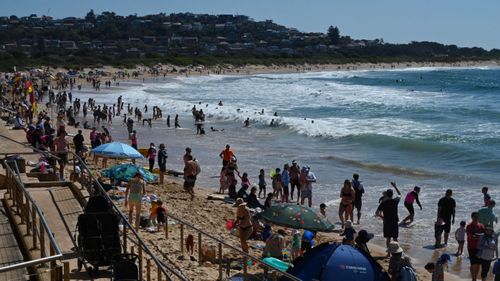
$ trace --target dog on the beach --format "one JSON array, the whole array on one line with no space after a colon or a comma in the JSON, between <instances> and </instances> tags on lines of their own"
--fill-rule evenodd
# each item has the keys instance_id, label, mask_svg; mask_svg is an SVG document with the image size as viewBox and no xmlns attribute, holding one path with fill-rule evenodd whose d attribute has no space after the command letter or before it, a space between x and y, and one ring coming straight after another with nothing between
<instances>
[{"instance_id":1,"label":"dog on the beach","mask_svg":"<svg viewBox=\"0 0 500 281\"><path fill-rule=\"evenodd\" d=\"M189 234L185 240L186 249L191 255L192 256L194 252L194 238L192 234Z\"/></svg>"}]
</instances>

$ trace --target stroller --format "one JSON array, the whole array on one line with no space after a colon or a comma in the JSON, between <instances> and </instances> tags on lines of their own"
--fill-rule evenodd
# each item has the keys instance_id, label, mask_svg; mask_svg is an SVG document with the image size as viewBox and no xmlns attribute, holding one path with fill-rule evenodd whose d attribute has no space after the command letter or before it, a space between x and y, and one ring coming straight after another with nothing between
<instances>
[{"instance_id":1,"label":"stroller","mask_svg":"<svg viewBox=\"0 0 500 281\"><path fill-rule=\"evenodd\" d=\"M119 218L112 210L109 204L105 198L101 196L95 196L90 198L84 210L83 214L79 215L77 225L77 233L75 238L77 242L77 250L79 254L78 263L78 271L80 271L86 262L90 264L90 267L85 266L91 277L97 276L100 266L109 266L113 265L115 256L121 255L121 249L119 227Z\"/></svg>"}]
</instances>

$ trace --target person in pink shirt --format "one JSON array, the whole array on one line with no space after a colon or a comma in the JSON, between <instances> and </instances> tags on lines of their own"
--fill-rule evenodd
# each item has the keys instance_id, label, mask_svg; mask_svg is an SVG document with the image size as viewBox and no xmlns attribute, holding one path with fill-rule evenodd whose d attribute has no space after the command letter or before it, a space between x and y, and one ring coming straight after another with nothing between
<instances>
[{"instance_id":1,"label":"person in pink shirt","mask_svg":"<svg viewBox=\"0 0 500 281\"><path fill-rule=\"evenodd\" d=\"M138 148L138 144L136 131L134 130L133 129L131 136L130 135L131 142L131 146L137 150Z\"/></svg>"},{"instance_id":2,"label":"person in pink shirt","mask_svg":"<svg viewBox=\"0 0 500 281\"><path fill-rule=\"evenodd\" d=\"M59 158L58 162L59 166L59 174L61 181L64 181L64 170L66 163L67 165L68 159L69 143L67 139L66 138L66 131L62 130L59 130L56 138L53 143L54 145L54 151L55 151L58 158Z\"/></svg>"}]
</instances>

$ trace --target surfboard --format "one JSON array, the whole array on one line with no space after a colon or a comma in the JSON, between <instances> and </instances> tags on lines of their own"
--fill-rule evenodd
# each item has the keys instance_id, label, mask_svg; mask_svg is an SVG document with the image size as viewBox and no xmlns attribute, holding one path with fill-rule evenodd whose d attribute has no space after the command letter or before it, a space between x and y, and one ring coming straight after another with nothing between
<instances>
[{"instance_id":1,"label":"surfboard","mask_svg":"<svg viewBox=\"0 0 500 281\"><path fill-rule=\"evenodd\" d=\"M214 194L209 194L207 197L207 199L211 200L224 201L226 200L227 194L223 194L213 193Z\"/></svg>"}]
</instances>

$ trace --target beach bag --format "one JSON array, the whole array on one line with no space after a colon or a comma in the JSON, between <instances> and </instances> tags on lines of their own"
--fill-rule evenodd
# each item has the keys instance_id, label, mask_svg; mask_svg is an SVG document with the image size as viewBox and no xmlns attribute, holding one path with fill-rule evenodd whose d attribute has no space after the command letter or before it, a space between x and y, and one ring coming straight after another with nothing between
<instances>
[{"instance_id":1,"label":"beach bag","mask_svg":"<svg viewBox=\"0 0 500 281\"><path fill-rule=\"evenodd\" d=\"M405 266L401 268L401 273L400 271L401 277L401 281L419 281L415 272L412 268L408 266Z\"/></svg>"},{"instance_id":2,"label":"beach bag","mask_svg":"<svg viewBox=\"0 0 500 281\"><path fill-rule=\"evenodd\" d=\"M194 161L196 165L196 176L198 176L201 172L201 168L198 161L196 160Z\"/></svg>"}]
</instances>

